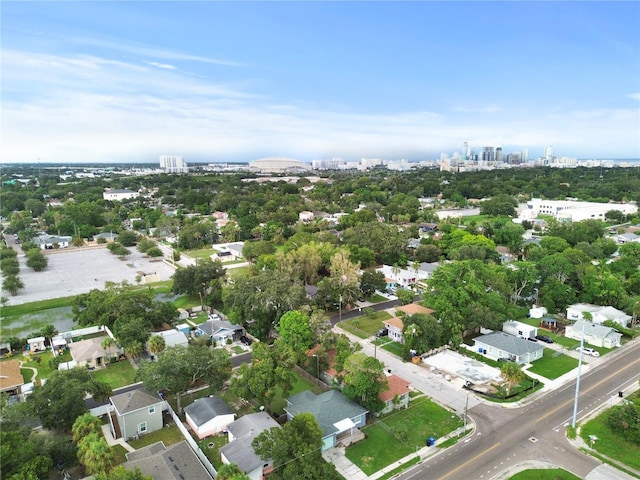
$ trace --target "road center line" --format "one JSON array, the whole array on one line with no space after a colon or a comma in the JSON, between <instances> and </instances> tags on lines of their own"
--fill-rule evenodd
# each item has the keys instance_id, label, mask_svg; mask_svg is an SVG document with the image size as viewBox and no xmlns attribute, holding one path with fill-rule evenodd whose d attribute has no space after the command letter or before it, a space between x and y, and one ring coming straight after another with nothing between
<instances>
[{"instance_id":1,"label":"road center line","mask_svg":"<svg viewBox=\"0 0 640 480\"><path fill-rule=\"evenodd\" d=\"M452 475L469 464L474 462L475 461L480 457L486 454L497 447L502 443L498 442L484 451L475 456L466 462L460 465L450 472L442 477L441 478L440 480L443 480Z\"/></svg>"}]
</instances>

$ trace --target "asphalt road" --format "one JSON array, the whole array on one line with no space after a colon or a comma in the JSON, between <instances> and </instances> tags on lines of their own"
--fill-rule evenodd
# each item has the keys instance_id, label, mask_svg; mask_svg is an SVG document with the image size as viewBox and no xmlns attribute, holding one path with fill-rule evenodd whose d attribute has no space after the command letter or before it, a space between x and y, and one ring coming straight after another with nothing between
<instances>
[{"instance_id":1,"label":"asphalt road","mask_svg":"<svg viewBox=\"0 0 640 480\"><path fill-rule=\"evenodd\" d=\"M573 413L576 380L574 380L537 398L527 405L517 408L480 403L469 410L469 415L476 423L476 432L469 438L399 475L397 479L408 480L428 479L455 480L490 479L513 465L530 461L552 464L572 472L585 479L601 462L581 452L572 446L565 436L565 425L571 424ZM618 392L637 382L640 375L640 342L636 341L602 359L600 363L581 376L577 419L578 423L603 404L612 403Z\"/></svg>"}]
</instances>

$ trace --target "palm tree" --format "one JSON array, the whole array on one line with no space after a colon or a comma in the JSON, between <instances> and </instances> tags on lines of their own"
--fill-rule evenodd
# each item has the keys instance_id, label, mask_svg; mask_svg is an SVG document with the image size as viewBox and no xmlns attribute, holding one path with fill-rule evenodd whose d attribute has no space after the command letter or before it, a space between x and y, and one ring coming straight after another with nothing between
<instances>
[{"instance_id":1,"label":"palm tree","mask_svg":"<svg viewBox=\"0 0 640 480\"><path fill-rule=\"evenodd\" d=\"M113 357L111 349L115 345L115 341L111 338L112 337L106 336L101 343L101 347L107 351L109 355L108 358L108 362L110 363Z\"/></svg>"},{"instance_id":2,"label":"palm tree","mask_svg":"<svg viewBox=\"0 0 640 480\"><path fill-rule=\"evenodd\" d=\"M166 347L166 342L163 336L159 335L152 335L148 341L147 345L149 352L156 356L163 351Z\"/></svg>"},{"instance_id":3,"label":"palm tree","mask_svg":"<svg viewBox=\"0 0 640 480\"><path fill-rule=\"evenodd\" d=\"M503 379L507 382L507 396L509 396L510 390L513 386L519 384L525 377L524 373L521 368L521 365L515 362L504 362L500 368L501 375Z\"/></svg>"},{"instance_id":4,"label":"palm tree","mask_svg":"<svg viewBox=\"0 0 640 480\"><path fill-rule=\"evenodd\" d=\"M45 337L46 340L52 348L53 349L52 341L52 337L57 336L58 332L54 325L50 324L46 324L48 325L43 326L40 331L40 335Z\"/></svg>"},{"instance_id":5,"label":"palm tree","mask_svg":"<svg viewBox=\"0 0 640 480\"><path fill-rule=\"evenodd\" d=\"M93 433L81 440L78 445L78 458L85 467L88 474L106 473L114 464L114 457L113 453L103 437Z\"/></svg>"},{"instance_id":6,"label":"palm tree","mask_svg":"<svg viewBox=\"0 0 640 480\"><path fill-rule=\"evenodd\" d=\"M76 419L72 427L72 436L74 443L79 444L82 439L93 433L99 434L101 431L101 422L99 418L94 416L89 412L87 412Z\"/></svg>"},{"instance_id":7,"label":"palm tree","mask_svg":"<svg viewBox=\"0 0 640 480\"><path fill-rule=\"evenodd\" d=\"M125 348L125 352L130 358L135 359L142 354L143 350L143 347L141 343L137 341L135 341L124 347Z\"/></svg>"}]
</instances>

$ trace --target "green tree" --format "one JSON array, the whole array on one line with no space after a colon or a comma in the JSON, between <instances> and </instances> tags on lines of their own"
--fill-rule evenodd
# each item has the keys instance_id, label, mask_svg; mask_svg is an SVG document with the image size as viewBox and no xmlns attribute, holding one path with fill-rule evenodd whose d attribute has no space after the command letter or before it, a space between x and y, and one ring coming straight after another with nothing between
<instances>
[{"instance_id":1,"label":"green tree","mask_svg":"<svg viewBox=\"0 0 640 480\"><path fill-rule=\"evenodd\" d=\"M2 290L6 291L13 296L17 295L18 291L24 288L24 284L20 278L16 275L8 275L3 278L2 284Z\"/></svg>"},{"instance_id":2,"label":"green tree","mask_svg":"<svg viewBox=\"0 0 640 480\"><path fill-rule=\"evenodd\" d=\"M217 471L216 480L249 480L249 477L235 464L223 464Z\"/></svg>"},{"instance_id":3,"label":"green tree","mask_svg":"<svg viewBox=\"0 0 640 480\"><path fill-rule=\"evenodd\" d=\"M209 385L212 390L217 390L228 380L231 374L231 364L229 355L225 350L217 349L210 349L204 346L197 346L191 345L185 348L180 346L168 349L159 355L157 362L144 362L138 370L136 378L143 381L145 387L153 391L166 390L176 395L179 413L182 413L181 396L185 391L201 382Z\"/></svg>"},{"instance_id":4,"label":"green tree","mask_svg":"<svg viewBox=\"0 0 640 480\"><path fill-rule=\"evenodd\" d=\"M102 340L101 345L101 347L107 351L109 356L108 361L111 362L113 358L112 349L116 344L116 343L111 337L107 336Z\"/></svg>"},{"instance_id":5,"label":"green tree","mask_svg":"<svg viewBox=\"0 0 640 480\"><path fill-rule=\"evenodd\" d=\"M94 480L153 480L153 476L148 476L143 474L137 466L134 470L130 470L120 465L118 465L106 473L98 473L94 475ZM239 480L244 480L242 479L236 479Z\"/></svg>"},{"instance_id":6,"label":"green tree","mask_svg":"<svg viewBox=\"0 0 640 480\"><path fill-rule=\"evenodd\" d=\"M378 412L384 407L383 403L379 398L379 394L388 388L385 375L383 374L384 364L378 360L361 352L353 354L346 359L344 365L344 383L343 392L346 397L358 403L371 412Z\"/></svg>"},{"instance_id":7,"label":"green tree","mask_svg":"<svg viewBox=\"0 0 640 480\"><path fill-rule=\"evenodd\" d=\"M77 444L85 437L92 433L100 434L101 430L101 422L99 418L94 416L89 412L87 412L77 417L72 426L73 441Z\"/></svg>"},{"instance_id":8,"label":"green tree","mask_svg":"<svg viewBox=\"0 0 640 480\"><path fill-rule=\"evenodd\" d=\"M297 362L306 356L305 353L313 344L312 337L312 333L308 316L300 311L295 310L286 313L281 317L276 328L283 342L290 346L298 355Z\"/></svg>"},{"instance_id":9,"label":"green tree","mask_svg":"<svg viewBox=\"0 0 640 480\"><path fill-rule=\"evenodd\" d=\"M482 202L480 212L481 215L499 216L503 215L510 217L516 217L516 209L518 206L518 201L512 196L504 194L500 194Z\"/></svg>"},{"instance_id":10,"label":"green tree","mask_svg":"<svg viewBox=\"0 0 640 480\"><path fill-rule=\"evenodd\" d=\"M10 275L17 276L19 272L20 268L19 262L16 257L8 257L0 260L0 269L5 277Z\"/></svg>"},{"instance_id":11,"label":"green tree","mask_svg":"<svg viewBox=\"0 0 640 480\"><path fill-rule=\"evenodd\" d=\"M61 430L69 430L72 426L75 419L87 411L84 401L86 395L90 394L98 400L106 398L112 394L110 387L106 384L93 379L88 370L80 368L74 368L69 370L55 371L42 386L36 386L27 401L35 415L40 419L45 428Z\"/></svg>"},{"instance_id":12,"label":"green tree","mask_svg":"<svg viewBox=\"0 0 640 480\"><path fill-rule=\"evenodd\" d=\"M138 240L138 235L135 231L131 230L124 230L119 233L118 238L118 242L125 247L130 247L135 246Z\"/></svg>"},{"instance_id":13,"label":"green tree","mask_svg":"<svg viewBox=\"0 0 640 480\"><path fill-rule=\"evenodd\" d=\"M149 352L155 355L157 355L164 351L166 347L166 342L163 336L159 335L151 335L147 343Z\"/></svg>"},{"instance_id":14,"label":"green tree","mask_svg":"<svg viewBox=\"0 0 640 480\"><path fill-rule=\"evenodd\" d=\"M185 268L176 270L173 277L173 292L179 294L185 293L191 295L198 295L203 307L205 304L205 298L208 296L215 298L219 301L221 298L221 280L225 277L226 271L219 260L213 261L207 259L199 262L194 266L189 266Z\"/></svg>"},{"instance_id":15,"label":"green tree","mask_svg":"<svg viewBox=\"0 0 640 480\"><path fill-rule=\"evenodd\" d=\"M404 325L403 334L405 338L405 342L403 348L403 355L405 359L410 359L410 350L414 350L419 354L424 353L443 344L442 340L443 336L443 327L432 315L420 314L405 316L403 320Z\"/></svg>"},{"instance_id":16,"label":"green tree","mask_svg":"<svg viewBox=\"0 0 640 480\"><path fill-rule=\"evenodd\" d=\"M22 432L16 431L7 431L4 427L0 433L0 470L2 473L2 477L12 480L44 480L48 478L52 465L51 459L47 456L43 455L37 450L37 446L28 440L28 438Z\"/></svg>"},{"instance_id":17,"label":"green tree","mask_svg":"<svg viewBox=\"0 0 640 480\"><path fill-rule=\"evenodd\" d=\"M78 459L85 467L86 471L90 474L106 473L114 466L114 455L101 433L93 433L89 434L81 439L77 444L78 448Z\"/></svg>"},{"instance_id":18,"label":"green tree","mask_svg":"<svg viewBox=\"0 0 640 480\"><path fill-rule=\"evenodd\" d=\"M279 389L284 397L292 390L295 380L295 375L293 371L297 357L292 348L279 338L271 347L262 342L254 344L252 365L242 364L231 382L231 389L237 395L247 399L256 399L258 403L265 406L270 411L272 402Z\"/></svg>"},{"instance_id":19,"label":"green tree","mask_svg":"<svg viewBox=\"0 0 640 480\"><path fill-rule=\"evenodd\" d=\"M414 298L414 292L408 289L398 289L395 293L398 298L401 305L406 305L413 302Z\"/></svg>"},{"instance_id":20,"label":"green tree","mask_svg":"<svg viewBox=\"0 0 640 480\"><path fill-rule=\"evenodd\" d=\"M262 255L267 255L274 254L276 250L275 246L271 242L264 240L257 241L250 241L246 242L243 246L242 252L243 256L246 260L250 262L254 262Z\"/></svg>"},{"instance_id":21,"label":"green tree","mask_svg":"<svg viewBox=\"0 0 640 480\"><path fill-rule=\"evenodd\" d=\"M524 373L522 370L521 365L515 362L503 362L500 367L501 376L507 383L507 396L509 396L511 388L516 385L517 385L523 381L525 377Z\"/></svg>"},{"instance_id":22,"label":"green tree","mask_svg":"<svg viewBox=\"0 0 640 480\"><path fill-rule=\"evenodd\" d=\"M386 289L386 282L385 278L384 273L380 271L371 270L367 270L363 272L360 281L360 289L363 295L367 297L373 295L376 290L383 291Z\"/></svg>"},{"instance_id":23,"label":"green tree","mask_svg":"<svg viewBox=\"0 0 640 480\"><path fill-rule=\"evenodd\" d=\"M252 444L255 451L263 460L272 459L274 463L274 470L271 476L275 480L308 479L336 480L340 478L333 465L326 462L321 455L322 445L322 431L318 422L311 413L303 413L297 415L280 428L274 428L264 431L253 440Z\"/></svg>"}]
</instances>

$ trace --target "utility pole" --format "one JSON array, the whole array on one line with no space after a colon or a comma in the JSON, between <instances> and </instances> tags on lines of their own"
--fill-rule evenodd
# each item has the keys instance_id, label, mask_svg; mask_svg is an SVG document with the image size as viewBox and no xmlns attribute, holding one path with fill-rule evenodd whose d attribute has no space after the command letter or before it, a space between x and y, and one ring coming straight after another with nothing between
<instances>
[{"instance_id":1,"label":"utility pole","mask_svg":"<svg viewBox=\"0 0 640 480\"><path fill-rule=\"evenodd\" d=\"M579 361L578 366L578 371L576 383L575 396L573 412L572 423L572 428L576 428L576 423L578 404L579 391L580 385L581 369L583 353L584 339L584 334L586 319L583 319L581 340L580 345Z\"/></svg>"},{"instance_id":2,"label":"utility pole","mask_svg":"<svg viewBox=\"0 0 640 480\"><path fill-rule=\"evenodd\" d=\"M466 400L465 408L464 413L464 426L463 433L467 432L466 431L467 423L467 419L468 405L469 393L467 393Z\"/></svg>"}]
</instances>

